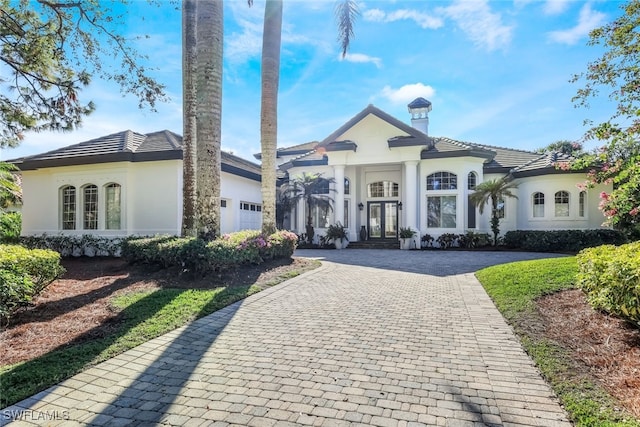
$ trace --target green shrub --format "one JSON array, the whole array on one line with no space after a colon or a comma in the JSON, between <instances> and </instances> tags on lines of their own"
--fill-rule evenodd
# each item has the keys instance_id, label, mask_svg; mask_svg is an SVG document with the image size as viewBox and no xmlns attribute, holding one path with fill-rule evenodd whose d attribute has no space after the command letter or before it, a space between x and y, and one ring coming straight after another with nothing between
<instances>
[{"instance_id":1,"label":"green shrub","mask_svg":"<svg viewBox=\"0 0 640 427\"><path fill-rule=\"evenodd\" d=\"M17 243L20 238L22 222L21 213L17 212L8 212L6 213L0 213L0 242L5 243Z\"/></svg>"},{"instance_id":2,"label":"green shrub","mask_svg":"<svg viewBox=\"0 0 640 427\"><path fill-rule=\"evenodd\" d=\"M504 237L504 244L509 248L540 252L577 252L583 249L608 244L621 244L627 242L625 237L620 231L609 229L591 229L587 230L555 230L551 231L533 230L520 230L507 232Z\"/></svg>"},{"instance_id":3,"label":"green shrub","mask_svg":"<svg viewBox=\"0 0 640 427\"><path fill-rule=\"evenodd\" d=\"M60 264L60 254L51 250L33 249L27 249L21 246L13 245L0 245L0 317L7 320L15 310L27 304L49 284L65 271Z\"/></svg>"},{"instance_id":4,"label":"green shrub","mask_svg":"<svg viewBox=\"0 0 640 427\"><path fill-rule=\"evenodd\" d=\"M286 258L292 255L297 245L298 237L293 233L286 231L279 231L266 237L256 230L247 230L224 235L220 238L210 242L194 238L183 238L172 236L162 236L126 239L122 245L122 257L131 263L143 263L156 264L166 268L176 266L200 275L230 269L244 264L257 263L276 258Z\"/></svg>"},{"instance_id":5,"label":"green shrub","mask_svg":"<svg viewBox=\"0 0 640 427\"><path fill-rule=\"evenodd\" d=\"M589 303L594 307L625 318L640 326L640 241L619 246L607 245L583 250L577 256L578 268L577 283L579 287L585 291Z\"/></svg>"}]
</instances>

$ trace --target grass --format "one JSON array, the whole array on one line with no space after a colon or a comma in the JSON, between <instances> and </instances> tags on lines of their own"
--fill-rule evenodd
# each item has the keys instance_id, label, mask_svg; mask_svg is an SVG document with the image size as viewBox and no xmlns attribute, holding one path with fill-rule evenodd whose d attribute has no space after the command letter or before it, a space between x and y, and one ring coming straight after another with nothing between
<instances>
[{"instance_id":1,"label":"grass","mask_svg":"<svg viewBox=\"0 0 640 427\"><path fill-rule=\"evenodd\" d=\"M614 409L615 405L613 398L602 388L596 384L576 374L575 366L567 351L553 342L529 332L524 326L527 322L536 321L535 301L538 297L554 292L575 287L574 282L577 271L576 257L557 258L519 262L494 266L479 271L475 274L507 321L513 326L525 349L533 359L562 402L573 422L578 426L599 426L636 427L640 426L640 421L623 415Z\"/></svg>"},{"instance_id":2,"label":"grass","mask_svg":"<svg viewBox=\"0 0 640 427\"><path fill-rule=\"evenodd\" d=\"M214 312L261 290L296 276L307 270L318 267L320 263L316 261L305 270L287 272L262 285L230 286L213 289L177 289L167 288L150 291L132 292L112 299L111 304L120 310L113 322L115 329L112 333L87 340L86 336L32 360L0 368L0 407L9 406L72 376L87 368L199 318Z\"/></svg>"}]
</instances>

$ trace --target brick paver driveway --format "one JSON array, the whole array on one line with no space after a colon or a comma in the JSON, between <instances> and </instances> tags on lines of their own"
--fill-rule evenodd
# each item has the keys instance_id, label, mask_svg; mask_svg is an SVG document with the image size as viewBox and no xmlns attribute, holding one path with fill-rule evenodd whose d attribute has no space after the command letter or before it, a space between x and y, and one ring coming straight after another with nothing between
<instances>
[{"instance_id":1,"label":"brick paver driveway","mask_svg":"<svg viewBox=\"0 0 640 427\"><path fill-rule=\"evenodd\" d=\"M338 426L347 425L404 426L432 425L445 426L487 425L570 426L563 411L472 272L487 265L540 256L526 253L436 252L346 250L342 251L298 251L297 255L324 258L322 267L270 289L116 357L1 412L3 424L13 417L21 420L15 424L148 425Z\"/></svg>"}]
</instances>

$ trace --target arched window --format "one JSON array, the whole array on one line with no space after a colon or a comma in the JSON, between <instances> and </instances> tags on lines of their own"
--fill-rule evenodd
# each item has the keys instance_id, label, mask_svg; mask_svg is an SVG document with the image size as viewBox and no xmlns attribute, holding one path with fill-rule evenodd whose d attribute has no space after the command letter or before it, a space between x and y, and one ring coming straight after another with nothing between
<instances>
[{"instance_id":1,"label":"arched window","mask_svg":"<svg viewBox=\"0 0 640 427\"><path fill-rule=\"evenodd\" d=\"M427 190L457 190L457 175L449 172L436 172L432 174L427 176Z\"/></svg>"},{"instance_id":2,"label":"arched window","mask_svg":"<svg viewBox=\"0 0 640 427\"><path fill-rule=\"evenodd\" d=\"M578 215L580 217L585 217L586 194L586 192L585 191L581 191L579 194L579 198Z\"/></svg>"},{"instance_id":3,"label":"arched window","mask_svg":"<svg viewBox=\"0 0 640 427\"><path fill-rule=\"evenodd\" d=\"M121 185L112 182L105 187L105 228L109 230L117 230L121 229Z\"/></svg>"},{"instance_id":4,"label":"arched window","mask_svg":"<svg viewBox=\"0 0 640 427\"><path fill-rule=\"evenodd\" d=\"M569 217L569 193L566 191L559 191L555 193L555 217Z\"/></svg>"},{"instance_id":5,"label":"arched window","mask_svg":"<svg viewBox=\"0 0 640 427\"><path fill-rule=\"evenodd\" d=\"M76 227L76 188L72 186L65 186L60 189L61 226L63 230L74 230Z\"/></svg>"},{"instance_id":6,"label":"arched window","mask_svg":"<svg viewBox=\"0 0 640 427\"><path fill-rule=\"evenodd\" d=\"M532 197L533 205L533 217L544 217L544 210L545 198L544 193L539 192L535 192Z\"/></svg>"},{"instance_id":7,"label":"arched window","mask_svg":"<svg viewBox=\"0 0 640 427\"><path fill-rule=\"evenodd\" d=\"M94 230L98 228L98 186L90 184L92 185L86 185L83 189L83 229L90 230Z\"/></svg>"},{"instance_id":8,"label":"arched window","mask_svg":"<svg viewBox=\"0 0 640 427\"><path fill-rule=\"evenodd\" d=\"M348 178L344 178L344 193L345 195L349 195L350 193L350 181Z\"/></svg>"},{"instance_id":9,"label":"arched window","mask_svg":"<svg viewBox=\"0 0 640 427\"><path fill-rule=\"evenodd\" d=\"M368 197L372 198L379 197L398 197L399 191L399 187L397 183L390 181L379 181L368 184L367 189Z\"/></svg>"},{"instance_id":10,"label":"arched window","mask_svg":"<svg viewBox=\"0 0 640 427\"><path fill-rule=\"evenodd\" d=\"M475 172L470 172L468 175L468 180L467 182L468 186L468 190L475 190L477 183L477 176Z\"/></svg>"}]
</instances>

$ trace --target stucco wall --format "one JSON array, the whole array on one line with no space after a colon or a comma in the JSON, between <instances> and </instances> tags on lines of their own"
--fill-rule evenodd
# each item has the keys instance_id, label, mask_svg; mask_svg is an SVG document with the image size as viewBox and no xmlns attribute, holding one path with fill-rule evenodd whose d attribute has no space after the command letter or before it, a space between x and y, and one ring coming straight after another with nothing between
<instances>
[{"instance_id":1,"label":"stucco wall","mask_svg":"<svg viewBox=\"0 0 640 427\"><path fill-rule=\"evenodd\" d=\"M131 163L127 162L51 168L23 172L23 235L56 234L96 234L107 236L169 234L175 235L181 232L182 200L182 161L178 160ZM239 230L241 201L261 204L260 182L224 172L222 172L221 187L221 198L227 200L227 208L221 208L221 231L225 233ZM121 184L121 230L106 230L104 222L105 191L104 186L111 183ZM98 187L99 218L97 230L83 230L81 221L82 209L82 199L81 188L91 183ZM76 230L62 230L60 214L60 189L68 184L77 188Z\"/></svg>"}]
</instances>

